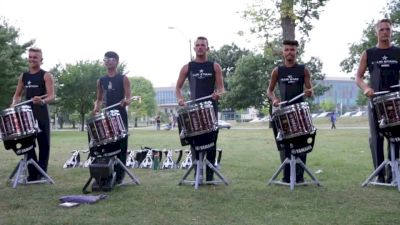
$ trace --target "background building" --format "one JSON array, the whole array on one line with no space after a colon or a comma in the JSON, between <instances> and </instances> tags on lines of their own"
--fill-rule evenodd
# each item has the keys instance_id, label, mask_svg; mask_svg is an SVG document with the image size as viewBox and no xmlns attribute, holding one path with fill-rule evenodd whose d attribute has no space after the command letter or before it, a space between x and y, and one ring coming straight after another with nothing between
<instances>
[{"instance_id":1,"label":"background building","mask_svg":"<svg viewBox=\"0 0 400 225\"><path fill-rule=\"evenodd\" d=\"M316 83L320 83L331 88L323 94L325 95L315 97L314 103L319 104L325 101L330 101L336 104L336 108L339 113L357 109L357 104L356 102L358 97L358 93L359 89L354 80L348 77L326 77L324 81L319 81Z\"/></svg>"}]
</instances>

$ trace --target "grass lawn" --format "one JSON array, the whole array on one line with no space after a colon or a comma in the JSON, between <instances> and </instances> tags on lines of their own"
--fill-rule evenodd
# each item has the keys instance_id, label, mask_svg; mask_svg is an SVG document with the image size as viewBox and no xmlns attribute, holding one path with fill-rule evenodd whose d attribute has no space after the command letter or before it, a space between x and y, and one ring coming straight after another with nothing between
<instances>
[{"instance_id":1,"label":"grass lawn","mask_svg":"<svg viewBox=\"0 0 400 225\"><path fill-rule=\"evenodd\" d=\"M329 117L314 121L318 129L314 150L308 155L307 164L312 171L323 170L316 176L324 186L320 187L313 185L296 187L292 192L287 186L267 185L267 182L280 164L279 156L271 131L265 123L251 124L233 124L233 129L220 131L218 146L223 149L221 171L231 184L227 186L221 184L217 186L202 186L197 190L187 185L177 186L185 171L180 169L164 170L130 169L140 180L142 185L117 187L107 194L108 198L92 205L83 205L73 208L60 208L58 198L65 195L81 194L82 189L89 176L89 169L85 168L63 169L62 166L72 150L87 148L87 138L86 133L75 131L53 131L49 167L49 174L57 184L18 185L14 190L6 180L20 159L11 151L5 151L3 146L0 147L0 224L117 224L280 224L399 224L400 216L400 205L398 188L370 186L362 189L361 184L373 170L371 156L368 146L368 132L366 118L338 120L337 130L330 130ZM136 129L130 131L129 142L129 149L137 149L141 146L176 149L181 148L176 131L155 131L155 129ZM345 127L354 127L351 129L341 129Z\"/></svg>"}]
</instances>

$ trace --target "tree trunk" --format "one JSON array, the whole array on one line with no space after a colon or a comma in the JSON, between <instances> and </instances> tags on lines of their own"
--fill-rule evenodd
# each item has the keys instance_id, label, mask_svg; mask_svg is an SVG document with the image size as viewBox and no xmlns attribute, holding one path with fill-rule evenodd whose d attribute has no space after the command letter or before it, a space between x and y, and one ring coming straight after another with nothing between
<instances>
[{"instance_id":1,"label":"tree trunk","mask_svg":"<svg viewBox=\"0 0 400 225\"><path fill-rule=\"evenodd\" d=\"M280 8L281 18L282 36L283 40L295 40L295 15L293 10L294 0L282 0Z\"/></svg>"},{"instance_id":2,"label":"tree trunk","mask_svg":"<svg viewBox=\"0 0 400 225\"><path fill-rule=\"evenodd\" d=\"M84 118L85 114L83 113L80 114L81 120L81 131L84 131L84 127L85 123L84 125L85 119Z\"/></svg>"}]
</instances>

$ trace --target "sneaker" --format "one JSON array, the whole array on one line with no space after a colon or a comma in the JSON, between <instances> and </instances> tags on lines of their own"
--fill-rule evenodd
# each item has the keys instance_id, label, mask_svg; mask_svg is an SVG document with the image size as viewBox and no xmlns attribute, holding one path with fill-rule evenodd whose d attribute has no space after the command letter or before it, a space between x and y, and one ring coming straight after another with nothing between
<instances>
[{"instance_id":1,"label":"sneaker","mask_svg":"<svg viewBox=\"0 0 400 225\"><path fill-rule=\"evenodd\" d=\"M281 182L286 183L290 183L290 179L284 178L282 178Z\"/></svg>"},{"instance_id":2,"label":"sneaker","mask_svg":"<svg viewBox=\"0 0 400 225\"><path fill-rule=\"evenodd\" d=\"M304 183L305 181L304 182L304 177L300 177L302 178L296 178L296 183Z\"/></svg>"},{"instance_id":3,"label":"sneaker","mask_svg":"<svg viewBox=\"0 0 400 225\"><path fill-rule=\"evenodd\" d=\"M385 183L385 178L382 176L378 176L376 180L376 182L383 183Z\"/></svg>"}]
</instances>

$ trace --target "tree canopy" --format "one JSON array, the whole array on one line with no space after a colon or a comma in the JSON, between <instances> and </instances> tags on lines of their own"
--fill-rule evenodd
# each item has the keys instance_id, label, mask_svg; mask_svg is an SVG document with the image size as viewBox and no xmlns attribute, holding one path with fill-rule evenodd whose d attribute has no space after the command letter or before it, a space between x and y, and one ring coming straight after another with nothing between
<instances>
[{"instance_id":1,"label":"tree canopy","mask_svg":"<svg viewBox=\"0 0 400 225\"><path fill-rule=\"evenodd\" d=\"M377 41L375 26L378 20L372 20L368 23L367 23L362 35L361 40L358 41L351 44L349 50L349 56L343 60L340 64L342 71L350 73L354 71L358 66L361 55L363 51L376 45ZM392 37L392 43L397 46L400 45L400 32L398 28L400 27L400 2L397 0L389 0L388 4L384 10L385 16L379 19L387 18L391 19L392 23L393 30Z\"/></svg>"},{"instance_id":2,"label":"tree canopy","mask_svg":"<svg viewBox=\"0 0 400 225\"><path fill-rule=\"evenodd\" d=\"M135 128L137 125L137 119L143 117L149 116L153 116L154 115L156 111L157 105L155 98L155 94L154 89L151 82L143 77L129 77L130 82L131 86L132 95L135 96L141 96L141 102L135 101L132 102L130 106L130 110L132 111L131 116L133 113L135 122Z\"/></svg>"},{"instance_id":3,"label":"tree canopy","mask_svg":"<svg viewBox=\"0 0 400 225\"><path fill-rule=\"evenodd\" d=\"M19 75L23 72L27 70L27 60L21 56L27 51L27 49L34 44L34 41L32 40L22 44L18 44L20 34L18 29L8 24L8 23L4 18L0 17L0 75L1 79L0 86L1 93L0 98L0 108L6 108L10 106L12 97L15 91L18 80Z\"/></svg>"}]
</instances>

